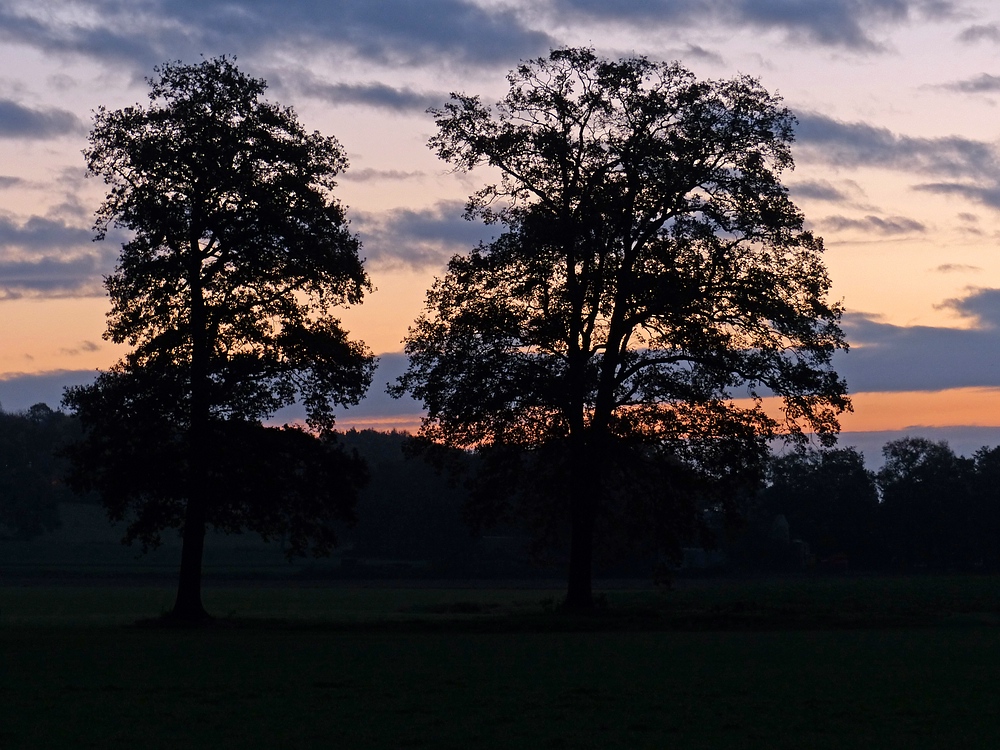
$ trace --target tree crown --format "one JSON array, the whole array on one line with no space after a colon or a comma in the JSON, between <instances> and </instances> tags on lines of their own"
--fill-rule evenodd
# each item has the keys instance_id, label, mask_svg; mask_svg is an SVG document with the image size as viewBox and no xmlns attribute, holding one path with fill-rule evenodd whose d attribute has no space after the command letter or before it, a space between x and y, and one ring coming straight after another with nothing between
<instances>
[{"instance_id":1,"label":"tree crown","mask_svg":"<svg viewBox=\"0 0 1000 750\"><path fill-rule=\"evenodd\" d=\"M213 388L209 400L216 413L258 420L301 396L317 426L332 425L332 403L357 403L369 383L374 360L362 343L352 342L328 310L335 304L358 304L370 285L359 258L360 241L349 230L344 208L330 193L348 161L336 139L305 131L292 110L264 101L265 82L242 73L231 58L219 57L191 65L165 63L150 80L149 105L97 111L86 156L89 175L101 176L110 189L97 214L96 231L101 239L112 225L131 231L132 239L123 245L118 265L105 282L112 302L106 338L135 347L119 368L158 371L177 386L171 396L182 405L189 390L191 361L203 349L202 367Z\"/></svg>"},{"instance_id":2,"label":"tree crown","mask_svg":"<svg viewBox=\"0 0 1000 750\"><path fill-rule=\"evenodd\" d=\"M805 228L780 179L791 166L792 114L752 78L700 82L679 63L660 63L641 58L605 61L588 49L562 49L512 70L508 95L491 109L474 96L459 94L434 114L439 129L429 145L461 170L486 165L500 171L500 179L471 196L467 215L503 224L507 231L491 244L454 258L428 295L426 310L405 341L412 362L395 392L410 390L428 406L425 435L466 446L502 441L533 442L597 427L614 433L691 446L691 437L732 438L745 444L782 432L797 437L813 429L828 443L838 428L837 414L850 407L845 384L830 367L832 354L847 345L838 324L841 307L826 300L830 282L821 260L822 242ZM772 394L784 399L781 419L764 413L761 399Z\"/></svg>"}]
</instances>

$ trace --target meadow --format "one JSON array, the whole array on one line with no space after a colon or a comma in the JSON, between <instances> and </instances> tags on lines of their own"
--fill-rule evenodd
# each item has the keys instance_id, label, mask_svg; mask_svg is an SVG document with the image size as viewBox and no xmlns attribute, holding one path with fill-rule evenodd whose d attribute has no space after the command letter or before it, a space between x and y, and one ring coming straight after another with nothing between
<instances>
[{"instance_id":1,"label":"meadow","mask_svg":"<svg viewBox=\"0 0 1000 750\"><path fill-rule=\"evenodd\" d=\"M997 676L1000 664L1000 579L991 577L855 578L680 582L675 591L607 590L600 599L608 609L591 618L571 618L558 613L559 590L502 588L414 588L325 586L209 586L205 604L221 619L211 627L196 630L159 627L149 620L170 608L170 587L9 586L0 588L0 747L429 748L716 748L847 748L996 747L1000 742Z\"/></svg>"}]
</instances>

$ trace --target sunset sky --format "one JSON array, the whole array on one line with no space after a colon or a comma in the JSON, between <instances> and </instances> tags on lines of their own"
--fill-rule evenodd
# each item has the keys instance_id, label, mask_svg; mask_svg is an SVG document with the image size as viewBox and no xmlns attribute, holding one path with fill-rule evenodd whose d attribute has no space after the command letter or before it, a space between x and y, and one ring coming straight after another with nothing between
<instances>
[{"instance_id":1,"label":"sunset sky","mask_svg":"<svg viewBox=\"0 0 1000 750\"><path fill-rule=\"evenodd\" d=\"M455 175L425 147L434 125L425 109L443 104L452 90L479 94L491 102L505 92L505 72L519 61L564 45L589 45L609 58L635 55L680 60L702 78L751 74L782 97L798 118L795 171L785 177L792 195L827 246L826 258L853 350L836 361L855 395L856 413L844 419L844 442L864 446L906 433L948 438L962 453L1000 439L1000 5L959 0L379 0L254 0L249 2L106 0L49 2L0 0L0 406L12 411L42 400L56 406L63 385L85 381L122 354L102 339L106 303L100 278L113 267L121 236L92 243L92 216L103 195L99 180L85 179L82 155L93 109L146 102L146 77L159 62L231 54L243 70L269 81L269 99L295 107L305 126L339 138L352 161L337 190L363 243L376 293L342 316L351 331L385 359L368 401L340 416L341 426L413 426L419 405L383 396L384 382L403 368L400 340L421 306L424 292L447 258L492 235L492 230L462 220L462 202L489 174Z\"/></svg>"}]
</instances>

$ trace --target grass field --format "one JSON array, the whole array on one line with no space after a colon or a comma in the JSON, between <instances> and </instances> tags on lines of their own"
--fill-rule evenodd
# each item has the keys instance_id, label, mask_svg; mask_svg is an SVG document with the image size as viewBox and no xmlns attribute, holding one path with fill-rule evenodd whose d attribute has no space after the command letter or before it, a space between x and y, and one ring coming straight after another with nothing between
<instances>
[{"instance_id":1,"label":"grass field","mask_svg":"<svg viewBox=\"0 0 1000 750\"><path fill-rule=\"evenodd\" d=\"M206 590L206 606L229 619L214 627L195 631L132 626L128 623L170 608L171 591L157 588L0 588L0 748L314 748L722 748L992 748L1000 746L1000 629L992 625L1000 609L1000 581L991 577L701 583L663 594L637 591L607 592L609 613L583 623L551 612L557 591L246 587Z\"/></svg>"}]
</instances>

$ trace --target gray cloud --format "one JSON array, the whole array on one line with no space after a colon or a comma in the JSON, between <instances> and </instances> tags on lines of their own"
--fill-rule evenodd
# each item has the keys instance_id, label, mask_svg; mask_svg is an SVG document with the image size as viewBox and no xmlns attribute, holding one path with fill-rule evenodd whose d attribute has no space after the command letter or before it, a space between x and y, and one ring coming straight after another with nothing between
<instances>
[{"instance_id":1,"label":"gray cloud","mask_svg":"<svg viewBox=\"0 0 1000 750\"><path fill-rule=\"evenodd\" d=\"M793 197L838 203L849 201L849 197L846 193L825 180L817 180L813 181L800 181L789 184L788 188Z\"/></svg>"},{"instance_id":2,"label":"gray cloud","mask_svg":"<svg viewBox=\"0 0 1000 750\"><path fill-rule=\"evenodd\" d=\"M7 412L23 411L38 403L44 403L55 409L59 407L65 387L91 384L96 376L95 370L58 370L43 373L27 374L16 373L0 376L0 408Z\"/></svg>"},{"instance_id":3,"label":"gray cloud","mask_svg":"<svg viewBox=\"0 0 1000 750\"><path fill-rule=\"evenodd\" d=\"M914 190L940 195L955 196L976 202L995 209L1000 209L1000 176L985 184L975 184L956 182L946 182L924 183L913 186Z\"/></svg>"},{"instance_id":4,"label":"gray cloud","mask_svg":"<svg viewBox=\"0 0 1000 750\"><path fill-rule=\"evenodd\" d=\"M882 218L872 215L868 215L860 219L854 219L842 216L832 216L821 220L816 223L825 229L834 231L855 230L885 235L895 235L926 231L926 226L915 220L900 216Z\"/></svg>"},{"instance_id":5,"label":"gray cloud","mask_svg":"<svg viewBox=\"0 0 1000 750\"><path fill-rule=\"evenodd\" d=\"M96 247L91 241L93 236L92 230L67 224L59 220L35 216L20 224L9 216L0 216L0 300L34 295L55 296L102 295L101 278L112 269L113 242ZM115 232L114 239L120 238L120 233Z\"/></svg>"},{"instance_id":6,"label":"gray cloud","mask_svg":"<svg viewBox=\"0 0 1000 750\"><path fill-rule=\"evenodd\" d=\"M95 254L69 256L51 255L22 260L0 259L0 299L12 299L28 296L99 296L104 293L101 285L102 273L108 269L101 257Z\"/></svg>"},{"instance_id":7,"label":"gray cloud","mask_svg":"<svg viewBox=\"0 0 1000 750\"><path fill-rule=\"evenodd\" d=\"M964 264L953 264L952 263L939 265L933 270L939 273L955 273L980 272L983 270L981 267Z\"/></svg>"},{"instance_id":8,"label":"gray cloud","mask_svg":"<svg viewBox=\"0 0 1000 750\"><path fill-rule=\"evenodd\" d=\"M797 141L810 158L821 162L844 167L880 167L912 172L952 177L971 178L980 177L995 179L1000 173L1000 165L995 148L991 144L958 136L935 138L918 138L895 134L886 128L877 127L866 123L847 123L815 113L803 113L798 116Z\"/></svg>"},{"instance_id":9,"label":"gray cloud","mask_svg":"<svg viewBox=\"0 0 1000 750\"><path fill-rule=\"evenodd\" d=\"M46 139L74 133L83 133L86 129L81 120L71 112L58 109L32 109L9 99L0 99L0 138L35 139Z\"/></svg>"},{"instance_id":10,"label":"gray cloud","mask_svg":"<svg viewBox=\"0 0 1000 750\"><path fill-rule=\"evenodd\" d=\"M994 23L989 24L975 25L967 27L959 34L958 40L968 43L973 43L983 41L1000 42L1000 27Z\"/></svg>"},{"instance_id":11,"label":"gray cloud","mask_svg":"<svg viewBox=\"0 0 1000 750\"><path fill-rule=\"evenodd\" d=\"M35 216L20 225L11 218L0 215L0 251L10 246L32 250L76 247L89 242L94 238L92 230L68 225L58 220Z\"/></svg>"},{"instance_id":12,"label":"gray cloud","mask_svg":"<svg viewBox=\"0 0 1000 750\"><path fill-rule=\"evenodd\" d=\"M258 0L242 3L207 2L203 0L164 0L144 4L141 13L127 0L81 0L75 4L76 13L45 12L47 6L61 10L62 3L42 0L40 12L27 14L11 2L0 6L0 39L32 46L51 54L77 54L112 62L126 61L144 73L154 64L168 59L225 53L250 54L265 49L324 47L332 44L370 60L418 63L432 62L443 57L478 64L508 63L544 51L554 43L547 34L526 28L510 10L485 8L465 0L379 0ZM81 21L89 17L100 18L99 25Z\"/></svg>"},{"instance_id":13,"label":"gray cloud","mask_svg":"<svg viewBox=\"0 0 1000 750\"><path fill-rule=\"evenodd\" d=\"M698 25L706 23L723 23L733 26L750 26L760 29L782 31L793 40L869 52L883 49L883 45L870 35L874 27L903 23L918 15L932 19L947 17L953 14L953 3L940 1L922 2L911 0L643 0L636 2L629 0L558 0L556 7L561 13L583 13L595 18L655 25Z\"/></svg>"},{"instance_id":14,"label":"gray cloud","mask_svg":"<svg viewBox=\"0 0 1000 750\"><path fill-rule=\"evenodd\" d=\"M852 391L884 391L939 390L963 387L1000 387L1000 370L996 363L996 352L1000 350L1000 289L975 289L965 297L946 301L942 306L974 321L974 327L964 329L921 326L904 327L888 324L863 314L847 314L844 319L844 328L853 349L846 353L837 353L834 367L845 377Z\"/></svg>"},{"instance_id":15,"label":"gray cloud","mask_svg":"<svg viewBox=\"0 0 1000 750\"><path fill-rule=\"evenodd\" d=\"M966 297L948 299L941 304L940 308L949 309L962 316L974 320L978 329L983 330L1000 330L1000 289L980 288L974 290Z\"/></svg>"},{"instance_id":16,"label":"gray cloud","mask_svg":"<svg viewBox=\"0 0 1000 750\"><path fill-rule=\"evenodd\" d=\"M683 48L670 50L666 53L666 57L687 61L693 59L700 60L719 65L723 65L725 61L723 57L718 53L696 44L687 43Z\"/></svg>"},{"instance_id":17,"label":"gray cloud","mask_svg":"<svg viewBox=\"0 0 1000 750\"><path fill-rule=\"evenodd\" d=\"M68 356L78 356L84 353L91 353L100 350L101 347L97 344L88 340L85 340L75 347L69 348L64 348L60 349L61 353Z\"/></svg>"},{"instance_id":18,"label":"gray cloud","mask_svg":"<svg viewBox=\"0 0 1000 750\"><path fill-rule=\"evenodd\" d=\"M1000 77L984 73L976 77L959 81L943 84L939 87L944 89L964 93L987 93L1000 91Z\"/></svg>"},{"instance_id":19,"label":"gray cloud","mask_svg":"<svg viewBox=\"0 0 1000 750\"><path fill-rule=\"evenodd\" d=\"M296 80L296 88L303 93L323 100L332 105L340 105L359 104L399 112L425 113L430 107L439 107L450 99L446 93L418 92L408 88L398 88L375 82L365 84L327 83L312 79Z\"/></svg>"},{"instance_id":20,"label":"gray cloud","mask_svg":"<svg viewBox=\"0 0 1000 750\"><path fill-rule=\"evenodd\" d=\"M348 170L338 177L343 181L364 182L382 180L400 180L417 179L427 175L422 171L385 170L370 168L364 168L357 170Z\"/></svg>"},{"instance_id":21,"label":"gray cloud","mask_svg":"<svg viewBox=\"0 0 1000 750\"><path fill-rule=\"evenodd\" d=\"M432 208L423 210L395 209L382 214L355 214L353 221L363 239L365 252L371 262L384 265L402 265L418 268L441 266L455 253L464 252L498 235L501 229L463 218L465 203L458 201L443 201Z\"/></svg>"},{"instance_id":22,"label":"gray cloud","mask_svg":"<svg viewBox=\"0 0 1000 750\"><path fill-rule=\"evenodd\" d=\"M6 189L22 185L26 182L21 178L13 176L0 175L0 189Z\"/></svg>"}]
</instances>

